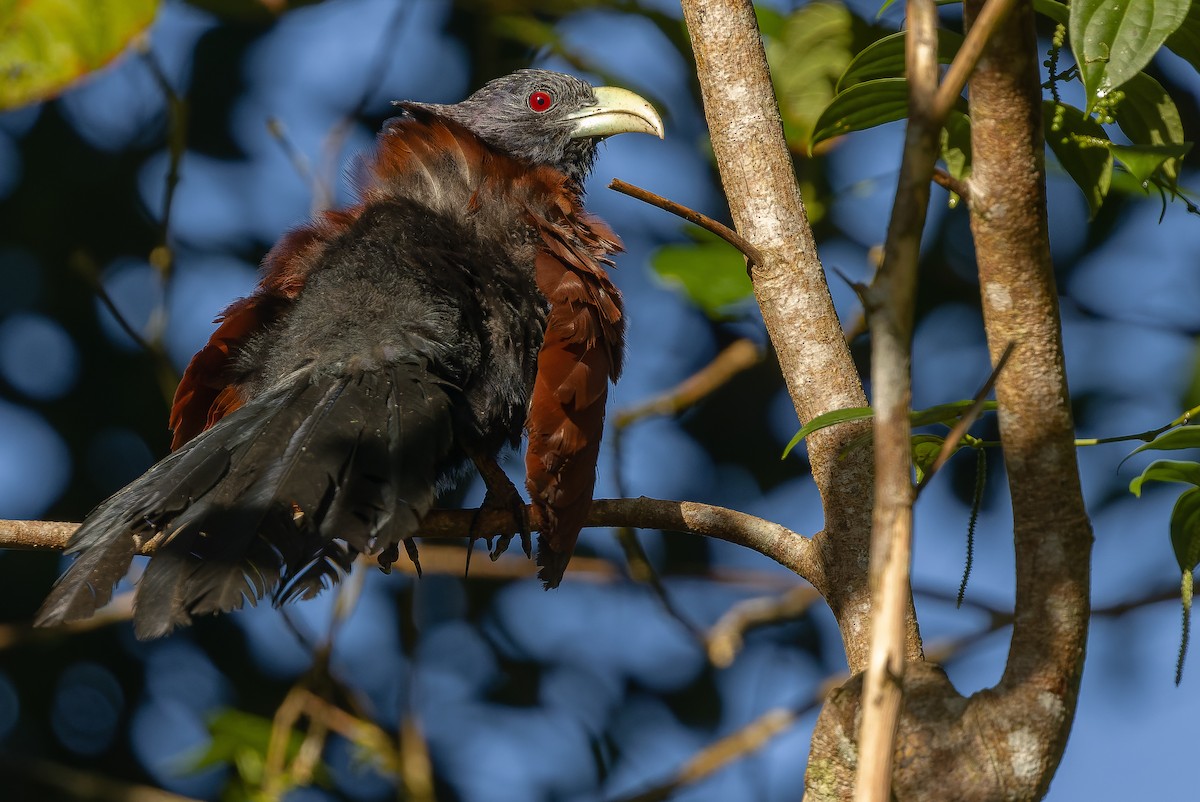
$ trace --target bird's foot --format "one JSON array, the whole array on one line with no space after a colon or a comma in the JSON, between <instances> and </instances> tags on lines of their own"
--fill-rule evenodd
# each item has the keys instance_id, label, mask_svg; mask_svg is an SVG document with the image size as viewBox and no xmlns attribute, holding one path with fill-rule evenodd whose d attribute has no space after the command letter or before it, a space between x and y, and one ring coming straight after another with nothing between
<instances>
[{"instance_id":1,"label":"bird's foot","mask_svg":"<svg viewBox=\"0 0 1200 802\"><path fill-rule=\"evenodd\" d=\"M386 574L390 574L392 566L399 557L399 544L393 543L378 554L377 561L382 571ZM402 541L407 554L413 565L418 578L422 576L422 569L416 544L412 538L406 538Z\"/></svg>"},{"instance_id":2,"label":"bird's foot","mask_svg":"<svg viewBox=\"0 0 1200 802\"><path fill-rule=\"evenodd\" d=\"M474 515L469 533L472 547L476 539L484 538L489 541L491 560L495 560L504 553L515 535L519 533L524 553L528 559L532 554L532 535L527 507L519 492L493 458L475 456L474 461L487 487L487 492L483 503ZM485 534L479 531L483 512L497 509L508 511L518 531L493 534Z\"/></svg>"},{"instance_id":3,"label":"bird's foot","mask_svg":"<svg viewBox=\"0 0 1200 802\"><path fill-rule=\"evenodd\" d=\"M490 489L478 514L486 509L504 509L510 513L518 528L517 533L505 533L497 535L493 544L489 537L490 552L489 556L494 561L505 552L514 536L520 535L522 548L527 558L532 557L532 536L527 507L520 495L510 483L511 496L497 498Z\"/></svg>"}]
</instances>

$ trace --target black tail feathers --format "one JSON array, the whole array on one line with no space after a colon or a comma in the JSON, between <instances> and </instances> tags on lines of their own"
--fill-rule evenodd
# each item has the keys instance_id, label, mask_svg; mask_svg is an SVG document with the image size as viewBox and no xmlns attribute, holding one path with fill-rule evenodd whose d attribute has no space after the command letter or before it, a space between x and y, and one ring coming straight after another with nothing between
<instances>
[{"instance_id":1,"label":"black tail feathers","mask_svg":"<svg viewBox=\"0 0 1200 802\"><path fill-rule=\"evenodd\" d=\"M114 584L126 574L134 554L145 548L153 553L135 595L135 629L139 639L159 637L199 615L233 610L271 594L274 604L314 596L345 572L357 553L397 554L396 544L414 534L433 501L437 480L448 469L454 447L450 399L422 364L402 363L332 377L301 370L232 413L96 508L72 538L66 552L81 555L56 584L34 621L37 626L53 625L86 618L110 600Z\"/></svg>"}]
</instances>

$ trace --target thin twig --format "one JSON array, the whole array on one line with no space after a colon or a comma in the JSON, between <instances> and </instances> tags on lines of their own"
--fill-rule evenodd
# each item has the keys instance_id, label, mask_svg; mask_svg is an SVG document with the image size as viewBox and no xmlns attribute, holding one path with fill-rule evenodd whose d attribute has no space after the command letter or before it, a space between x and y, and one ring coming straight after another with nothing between
<instances>
[{"instance_id":1,"label":"thin twig","mask_svg":"<svg viewBox=\"0 0 1200 802\"><path fill-rule=\"evenodd\" d=\"M810 587L796 587L781 596L762 597L745 600L728 609L710 629L706 639L706 647L710 662L719 669L732 665L743 644L745 634L752 629L771 624L798 619L807 613L812 604L821 597Z\"/></svg>"},{"instance_id":2,"label":"thin twig","mask_svg":"<svg viewBox=\"0 0 1200 802\"><path fill-rule=\"evenodd\" d=\"M383 768L388 771L396 772L399 762L395 757L391 736L378 725L360 718L327 701L318 695L306 690L302 690L297 693L303 705L303 711L310 719L321 721L328 729L341 735L353 744L364 748L374 755L383 759Z\"/></svg>"},{"instance_id":3,"label":"thin twig","mask_svg":"<svg viewBox=\"0 0 1200 802\"><path fill-rule=\"evenodd\" d=\"M619 797L615 802L661 802L669 798L682 788L709 776L732 763L758 750L779 734L792 727L800 717L815 707L820 700L813 700L801 709L790 709L782 708L770 710L743 728L713 743L696 753L672 779L665 783L633 795Z\"/></svg>"},{"instance_id":4,"label":"thin twig","mask_svg":"<svg viewBox=\"0 0 1200 802\"><path fill-rule=\"evenodd\" d=\"M909 89L909 116L899 180L887 233L884 261L869 292L866 307L872 334L872 370L876 480L870 559L871 601L869 631L870 650L862 691L862 713L858 731L854 802L886 802L890 799L895 741L903 699L902 680L907 659L920 659L920 637L910 623L912 606L910 579L914 491L911 481L911 347L919 256L941 123L932 114L938 79L936 6L933 0L907 0L906 71Z\"/></svg>"},{"instance_id":5,"label":"thin twig","mask_svg":"<svg viewBox=\"0 0 1200 802\"><path fill-rule=\"evenodd\" d=\"M90 800L94 802L199 802L194 799L149 786L110 777L57 762L39 759L24 755L19 758L9 755L0 758L0 767L7 779L5 784L11 788L13 775L28 777L43 789L54 789L53 793L39 794L38 799L61 799Z\"/></svg>"},{"instance_id":6,"label":"thin twig","mask_svg":"<svg viewBox=\"0 0 1200 802\"><path fill-rule=\"evenodd\" d=\"M822 702L831 690L842 686L850 676L843 673L826 676L808 700L793 708L771 710L745 727L719 740L697 753L670 779L643 791L617 798L612 802L661 802L671 797L686 786L701 781L736 760L750 755ZM974 604L979 608L990 614L987 624L977 631L931 646L928 651L930 661L944 665L963 655L965 651L987 637L1013 624L1013 612ZM1141 598L1092 610L1094 617L1118 617L1150 605L1178 600L1178 587L1167 587L1150 593ZM922 590L920 594L953 604L954 596L934 590Z\"/></svg>"},{"instance_id":7,"label":"thin twig","mask_svg":"<svg viewBox=\"0 0 1200 802\"><path fill-rule=\"evenodd\" d=\"M404 716L401 726L398 753L401 785L403 791L402 798L410 802L437 802L433 776L432 762L427 741L414 715Z\"/></svg>"},{"instance_id":8,"label":"thin twig","mask_svg":"<svg viewBox=\"0 0 1200 802\"><path fill-rule=\"evenodd\" d=\"M308 693L303 687L303 680L293 686L277 709L273 718L262 773L261 787L265 798L280 798L289 788L288 778L285 772L290 743L297 724L303 712L304 702L300 693Z\"/></svg>"},{"instance_id":9,"label":"thin twig","mask_svg":"<svg viewBox=\"0 0 1200 802\"><path fill-rule=\"evenodd\" d=\"M159 222L159 244L151 253L149 261L158 270L164 281L164 288L173 271L173 252L169 244L170 222L174 198L180 180L181 162L186 149L189 108L187 101L175 91L167 77L147 38L139 49L140 55L167 102L168 118L168 169L165 178L162 216Z\"/></svg>"},{"instance_id":10,"label":"thin twig","mask_svg":"<svg viewBox=\"0 0 1200 802\"><path fill-rule=\"evenodd\" d=\"M69 259L70 265L86 282L112 316L122 331L144 352L149 356L153 365L156 380L165 400L169 403L174 394L179 378L162 343L161 336L165 319L165 277L160 276L158 306L150 320L155 324L150 327L155 333L149 338L142 335L117 306L104 285L100 273L100 269L90 254L82 250L71 252Z\"/></svg>"},{"instance_id":11,"label":"thin twig","mask_svg":"<svg viewBox=\"0 0 1200 802\"><path fill-rule=\"evenodd\" d=\"M698 644L703 644L704 633L697 625L684 615L668 594L659 574L651 562L634 528L629 526L617 527L616 537L624 553L630 577L635 581L643 583L650 588L666 612L681 625ZM618 426L613 429L612 437L614 476L617 492L622 495L626 492L622 469L623 463L623 428Z\"/></svg>"},{"instance_id":12,"label":"thin twig","mask_svg":"<svg viewBox=\"0 0 1200 802\"><path fill-rule=\"evenodd\" d=\"M957 101L970 75L981 57L984 47L995 29L1007 16L1015 4L1015 0L988 0L966 35L963 43L948 69L938 89L931 110L931 118L939 127ZM964 198L969 196L957 193Z\"/></svg>"},{"instance_id":13,"label":"thin twig","mask_svg":"<svg viewBox=\"0 0 1200 802\"><path fill-rule=\"evenodd\" d=\"M614 421L616 428L624 428L637 421L648 417L675 415L687 409L723 386L743 371L761 362L764 356L763 350L751 340L744 338L735 341L725 348L707 365L674 387L652 398L618 412Z\"/></svg>"},{"instance_id":14,"label":"thin twig","mask_svg":"<svg viewBox=\"0 0 1200 802\"><path fill-rule=\"evenodd\" d=\"M725 384L740 372L761 360L761 352L750 340L742 339L735 342L722 351L707 365L672 389L637 406L619 413L612 433L613 461L613 474L618 494L624 496L626 492L623 471L623 446L625 429L634 422L653 415L674 415L693 405ZM706 642L703 631L680 611L669 596L663 583L632 527L620 527L616 536L625 554L631 577L636 581L644 582L650 587L668 614L681 624L699 644Z\"/></svg>"},{"instance_id":15,"label":"thin twig","mask_svg":"<svg viewBox=\"0 0 1200 802\"><path fill-rule=\"evenodd\" d=\"M285 123L279 117L269 116L266 120L266 127L269 134L279 146L297 174L309 188L311 193L315 195L318 191L316 179L313 173L311 165L307 157L298 149L288 133Z\"/></svg>"},{"instance_id":16,"label":"thin twig","mask_svg":"<svg viewBox=\"0 0 1200 802\"><path fill-rule=\"evenodd\" d=\"M933 179L934 183L955 194L965 203L969 204L970 192L970 188L968 183L955 177L943 168L935 167L933 173Z\"/></svg>"},{"instance_id":17,"label":"thin twig","mask_svg":"<svg viewBox=\"0 0 1200 802\"><path fill-rule=\"evenodd\" d=\"M123 332L142 350L152 357L157 357L157 350L133 325L118 307L104 286L99 274L99 268L90 255L82 251L76 251L71 254L70 261L75 270L86 279L104 307L107 309Z\"/></svg>"},{"instance_id":18,"label":"thin twig","mask_svg":"<svg viewBox=\"0 0 1200 802\"><path fill-rule=\"evenodd\" d=\"M334 185L340 153L354 121L363 115L372 97L382 86L395 45L400 39L401 30L409 12L416 3L397 3L375 50L362 91L354 107L331 128L322 145L321 167L314 179L312 209L313 213L332 207L334 198Z\"/></svg>"},{"instance_id":19,"label":"thin twig","mask_svg":"<svg viewBox=\"0 0 1200 802\"><path fill-rule=\"evenodd\" d=\"M1015 343L1010 342L1006 347L996 365L983 385L975 395L973 404L959 419L944 440L937 457L916 487L916 491L918 495L957 450L960 442L970 427L984 411L989 396L999 375L1008 361L1015 347Z\"/></svg>"},{"instance_id":20,"label":"thin twig","mask_svg":"<svg viewBox=\"0 0 1200 802\"><path fill-rule=\"evenodd\" d=\"M619 179L614 179L609 183L609 188L657 207L699 226L720 237L739 250L754 264L762 264L762 255L755 246L729 227L699 212Z\"/></svg>"}]
</instances>

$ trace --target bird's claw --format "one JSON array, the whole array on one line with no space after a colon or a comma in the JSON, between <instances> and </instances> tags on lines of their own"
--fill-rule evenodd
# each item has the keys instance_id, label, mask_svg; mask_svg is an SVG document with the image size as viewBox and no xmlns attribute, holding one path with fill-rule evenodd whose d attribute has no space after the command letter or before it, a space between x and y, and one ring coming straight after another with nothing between
<instances>
[{"instance_id":1,"label":"bird's claw","mask_svg":"<svg viewBox=\"0 0 1200 802\"><path fill-rule=\"evenodd\" d=\"M472 547L476 539L484 539L488 541L490 558L494 561L506 551L515 534L520 534L523 550L528 558L532 554L532 536L527 508L515 487L509 482L507 487L499 490L490 487L481 506L475 511L469 531ZM480 532L480 524L484 512L497 509L504 510L510 514L518 527L517 533L495 533L486 535Z\"/></svg>"},{"instance_id":2,"label":"bird's claw","mask_svg":"<svg viewBox=\"0 0 1200 802\"><path fill-rule=\"evenodd\" d=\"M528 511L519 491L492 457L474 454L473 459L488 490L483 503L475 512L469 532L472 547L475 540L482 537L488 539L490 557L494 561L505 552L515 533L509 532L485 535L480 532L481 517L485 510L502 509L510 514L520 536L523 549L527 558L532 556L532 536ZM496 537L493 545L491 537Z\"/></svg>"},{"instance_id":3,"label":"bird's claw","mask_svg":"<svg viewBox=\"0 0 1200 802\"><path fill-rule=\"evenodd\" d=\"M498 501L493 507L505 508L509 510L518 526L518 532L498 535L489 553L490 558L495 561L506 551L511 541L516 534L520 534L522 548L527 559L532 557L532 535L529 518L528 511L523 501L513 488L513 498ZM488 505L488 498L483 504Z\"/></svg>"}]
</instances>

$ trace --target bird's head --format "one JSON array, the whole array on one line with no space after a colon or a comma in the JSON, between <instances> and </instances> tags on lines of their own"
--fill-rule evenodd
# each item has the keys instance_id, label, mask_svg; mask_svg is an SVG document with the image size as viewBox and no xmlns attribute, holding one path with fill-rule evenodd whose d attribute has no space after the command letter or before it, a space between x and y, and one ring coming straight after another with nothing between
<instances>
[{"instance_id":1,"label":"bird's head","mask_svg":"<svg viewBox=\"0 0 1200 802\"><path fill-rule=\"evenodd\" d=\"M545 70L525 69L491 81L463 101L450 105L403 102L396 104L408 110L424 110L460 123L487 142L515 157L537 164L547 164L559 169L581 185L593 166L598 142L607 137L622 133L641 132L663 137L663 122L650 103L635 93L616 87L595 87L573 76Z\"/></svg>"}]
</instances>

